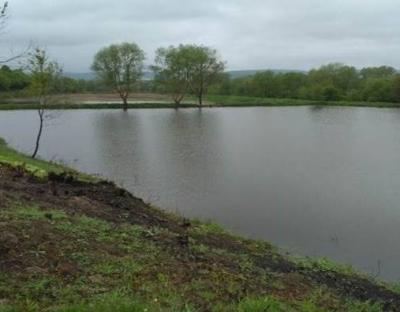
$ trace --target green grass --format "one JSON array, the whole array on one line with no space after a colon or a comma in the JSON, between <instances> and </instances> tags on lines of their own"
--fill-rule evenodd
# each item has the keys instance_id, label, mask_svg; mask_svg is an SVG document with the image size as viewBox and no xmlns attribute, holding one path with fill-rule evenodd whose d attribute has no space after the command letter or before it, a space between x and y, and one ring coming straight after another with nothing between
<instances>
[{"instance_id":1,"label":"green grass","mask_svg":"<svg viewBox=\"0 0 400 312\"><path fill-rule=\"evenodd\" d=\"M301 267L311 269L316 269L319 271L329 271L341 273L350 275L355 274L359 275L363 274L359 272L354 268L350 265L342 264L335 262L327 258L319 258L301 257L292 257L292 259L295 263Z\"/></svg>"},{"instance_id":2,"label":"green grass","mask_svg":"<svg viewBox=\"0 0 400 312\"><path fill-rule=\"evenodd\" d=\"M241 96L208 95L206 98L208 102L215 103L216 106L226 107L259 106L344 106L367 107L400 107L400 103L376 102L335 101L317 101L313 100L291 99L268 98Z\"/></svg>"},{"instance_id":3,"label":"green grass","mask_svg":"<svg viewBox=\"0 0 400 312\"><path fill-rule=\"evenodd\" d=\"M16 167L21 167L26 170L32 173L36 176L42 178L47 176L49 172L60 174L65 172L83 181L91 182L92 181L97 181L98 179L93 176L78 172L72 169L65 166L59 164L38 159L33 159L29 157L22 153L16 151L8 146L4 139L0 138L0 163L4 163Z\"/></svg>"},{"instance_id":4,"label":"green grass","mask_svg":"<svg viewBox=\"0 0 400 312\"><path fill-rule=\"evenodd\" d=\"M204 255L224 259L241 267L241 274L228 273L225 268L215 263L203 269L204 273L196 272L197 277L183 282L178 282L182 277L174 272L179 270L179 264L176 260L176 252L156 242L162 239L169 240L175 238L174 234L168 230L155 227L151 228L123 223L118 225L101 219L25 203L17 202L5 209L0 210L0 222L6 222L14 229L18 229L27 237L31 237L40 229L44 228L50 237L62 237L61 253L69 262L74 263L82 270L76 277L66 279L51 272L29 274L23 273L17 279L6 272L0 273L0 297L9 298L9 303L0 304L0 312L45 311L52 312L143 311L154 312L209 311L278 312L282 311L317 312L332 311L326 306L333 302L336 311L363 312L375 312L382 311L380 304L341 299L328 289L316 288L302 299L282 298L269 295L255 296L242 291L243 283L259 285L261 279L270 289L285 290L285 282L282 276L256 270L249 255L232 253L204 246L193 241L189 252L202 256ZM24 258L29 257L41 264L47 253L45 246L28 245L29 241L25 244ZM227 235L216 226L207 224L203 227L196 226L195 233L207 236L211 233ZM323 265L329 268L334 265L329 263ZM266 290L256 289L261 293ZM236 302L235 298L242 298Z\"/></svg>"},{"instance_id":5,"label":"green grass","mask_svg":"<svg viewBox=\"0 0 400 312\"><path fill-rule=\"evenodd\" d=\"M322 311L324 294L311 294L303 300L281 299L269 296L244 298L236 303L232 301L229 305L222 305L217 302L229 300L225 293L236 297L240 294L244 276L230 274L218 266L210 266L204 274L184 283L176 283L174 270L179 270L175 252L156 243L159 239L173 240L174 233L155 227L151 228L123 223L118 225L96 218L58 210L40 207L34 204L25 204L18 202L0 211L0 222L7 221L13 228L18 227L30 238L31 234L25 230L29 225L45 229L48 235L58 237L62 234L65 247L61 251L67 259L84 270L77 278L65 280L52 272L31 275L22 283L5 274L0 279L0 296L14 298L13 304L1 306L0 311L30 311L34 312L45 311L53 312L72 311L80 312L103 311L119 311L172 311L197 311L189 302L195 298L194 302L213 302L213 305L203 305L202 311L277 311L302 311L307 312ZM247 255L230 253L204 246L193 241L190 251L196 254L214 255L218 258L222 257L240 265L242 272L249 272L250 276L256 273L253 263ZM202 226L196 225L193 231L198 235L228 235L215 225L206 224ZM39 264L46 256L46 250L39 246L33 249L34 257L38 257ZM265 279L271 288L277 278L259 271L257 279ZM351 302L354 306L363 308L350 310L356 312L381 310L367 310L374 305ZM338 306L350 305L345 301ZM32 228L32 234L39 229ZM115 253L114 249L121 250Z\"/></svg>"}]
</instances>

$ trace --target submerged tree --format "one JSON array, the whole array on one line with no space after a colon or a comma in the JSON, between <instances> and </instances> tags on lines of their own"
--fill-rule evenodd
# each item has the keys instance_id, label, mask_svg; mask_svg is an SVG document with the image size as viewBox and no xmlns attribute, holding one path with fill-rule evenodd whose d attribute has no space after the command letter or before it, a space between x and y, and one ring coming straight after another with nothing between
<instances>
[{"instance_id":1,"label":"submerged tree","mask_svg":"<svg viewBox=\"0 0 400 312\"><path fill-rule=\"evenodd\" d=\"M191 67L190 56L186 47L182 45L178 47L159 48L156 52L155 65L152 70L155 72L155 80L157 84L162 86L162 90L170 94L177 108L178 108L182 100L183 100L189 89L189 83Z\"/></svg>"},{"instance_id":2,"label":"submerged tree","mask_svg":"<svg viewBox=\"0 0 400 312\"><path fill-rule=\"evenodd\" d=\"M143 62L145 58L144 53L136 43L123 43L121 44L115 44L102 49L96 54L92 65L92 69L105 84L114 88L121 98L123 102L123 109L128 110L128 97L133 90L135 85L142 75L143 66Z\"/></svg>"},{"instance_id":3,"label":"submerged tree","mask_svg":"<svg viewBox=\"0 0 400 312\"><path fill-rule=\"evenodd\" d=\"M165 91L171 94L177 107L183 99L186 93L190 92L198 98L200 108L203 103L203 98L210 86L223 78L223 72L226 64L220 60L217 54L217 51L208 47L193 45L180 45L177 47L161 48L156 51L156 64L153 68L156 74L156 80L164 87Z\"/></svg>"},{"instance_id":4,"label":"submerged tree","mask_svg":"<svg viewBox=\"0 0 400 312\"><path fill-rule=\"evenodd\" d=\"M39 129L36 138L34 151L31 157L35 158L38 152L44 125L46 119L51 119L53 115L48 114L46 110L52 99L52 96L56 89L57 82L61 75L62 70L61 69L57 62L49 60L45 50L37 48L29 55L28 66L31 77L31 81L30 90L33 96L36 97L39 107L37 111L39 118Z\"/></svg>"},{"instance_id":5,"label":"submerged tree","mask_svg":"<svg viewBox=\"0 0 400 312\"><path fill-rule=\"evenodd\" d=\"M192 45L193 46L188 46L191 61L190 86L191 90L195 95L198 99L200 108L203 104L203 98L207 91L210 86L211 85L219 81L221 78L225 68L225 63L221 61L216 50L208 47Z\"/></svg>"}]
</instances>

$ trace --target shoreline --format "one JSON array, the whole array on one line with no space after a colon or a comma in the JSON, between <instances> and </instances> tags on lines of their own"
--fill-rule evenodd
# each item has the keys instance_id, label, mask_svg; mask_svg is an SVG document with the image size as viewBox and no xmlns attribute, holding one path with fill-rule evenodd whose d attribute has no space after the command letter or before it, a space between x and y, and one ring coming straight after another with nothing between
<instances>
[{"instance_id":1,"label":"shoreline","mask_svg":"<svg viewBox=\"0 0 400 312\"><path fill-rule=\"evenodd\" d=\"M400 108L400 103L381 102L345 101L329 101L307 100L295 99L263 98L240 96L221 96L211 95L206 98L202 108L245 107L302 107L306 106L311 107L360 107L383 108ZM91 100L92 101L64 102L56 103L51 105L47 105L46 109L54 110L91 109L122 109L123 105L116 100L98 102ZM128 109L177 109L176 105L173 102L163 101L142 100L138 99L128 104ZM0 110L29 110L38 109L41 105L32 103L28 100L22 100L18 102L3 100L0 104ZM198 104L194 103L195 99L190 99L190 102L184 102L178 107L179 109L194 108L199 108Z\"/></svg>"},{"instance_id":2,"label":"shoreline","mask_svg":"<svg viewBox=\"0 0 400 312\"><path fill-rule=\"evenodd\" d=\"M327 259L296 258L281 254L277 248L265 241L256 241L229 233L216 224L187 219L151 206L114 184L57 164L41 160L33 160L9 147L0 138L0 249L0 312L4 301L14 311L25 311L26 307L18 296L22 294L37 305L37 311L66 311L58 307L70 308L75 305L108 304L112 307L121 303L154 311L250 311L251 306L279 306L282 311L319 311L321 307L329 311L400 311L400 293L394 285L374 279L347 266L335 263ZM84 308L73 311L97 311ZM315 307L307 310L302 307Z\"/></svg>"}]
</instances>

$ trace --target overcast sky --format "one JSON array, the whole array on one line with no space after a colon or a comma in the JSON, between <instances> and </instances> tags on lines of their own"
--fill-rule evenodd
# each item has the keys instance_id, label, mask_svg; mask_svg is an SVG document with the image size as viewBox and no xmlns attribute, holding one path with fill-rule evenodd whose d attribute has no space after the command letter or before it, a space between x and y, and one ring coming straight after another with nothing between
<instances>
[{"instance_id":1,"label":"overcast sky","mask_svg":"<svg viewBox=\"0 0 400 312\"><path fill-rule=\"evenodd\" d=\"M358 67L384 64L400 68L400 0L140 0L10 0L10 15L7 29L0 39L0 51L3 55L11 50L17 51L24 48L31 42L47 48L51 56L63 64L65 71L85 72L89 70L93 56L98 49L108 44L125 41L134 41L146 52L147 63L151 65L156 47L188 43L204 44L218 49L231 70L244 69L307 69L331 62L341 62L354 65Z\"/></svg>"}]
</instances>

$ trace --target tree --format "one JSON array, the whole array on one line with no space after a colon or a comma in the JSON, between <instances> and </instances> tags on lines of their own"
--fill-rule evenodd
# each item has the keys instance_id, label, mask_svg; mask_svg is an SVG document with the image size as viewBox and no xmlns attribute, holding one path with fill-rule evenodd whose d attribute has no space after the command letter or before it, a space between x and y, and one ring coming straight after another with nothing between
<instances>
[{"instance_id":1,"label":"tree","mask_svg":"<svg viewBox=\"0 0 400 312\"><path fill-rule=\"evenodd\" d=\"M393 101L393 79L377 78L371 78L366 80L362 91L363 99L370 102L389 102Z\"/></svg>"},{"instance_id":2,"label":"tree","mask_svg":"<svg viewBox=\"0 0 400 312\"><path fill-rule=\"evenodd\" d=\"M189 88L189 82L191 71L191 65L190 50L185 46L181 45L178 47L171 46L167 48L159 48L156 52L155 61L156 65L152 67L155 74L155 80L157 84L162 86L162 90L170 94L177 108L178 108L181 102L184 98Z\"/></svg>"},{"instance_id":3,"label":"tree","mask_svg":"<svg viewBox=\"0 0 400 312\"><path fill-rule=\"evenodd\" d=\"M9 3L10 2L6 1L5 2L1 1L0 4L0 32L1 34L6 26L6 25L8 17L8 11ZM22 57L26 55L27 51L29 51L28 47L26 50L18 54L15 54L11 56L5 57L4 59L3 55L1 60L0 58L0 64L3 64L8 63Z\"/></svg>"},{"instance_id":4,"label":"tree","mask_svg":"<svg viewBox=\"0 0 400 312\"><path fill-rule=\"evenodd\" d=\"M400 102L400 75L396 75L394 78L393 83L393 88L392 90L393 98L396 102Z\"/></svg>"},{"instance_id":5,"label":"tree","mask_svg":"<svg viewBox=\"0 0 400 312\"><path fill-rule=\"evenodd\" d=\"M135 43L123 43L121 44L115 44L100 50L95 56L92 66L92 70L96 72L99 78L107 85L113 88L120 96L123 102L123 108L126 112L128 108L128 98L135 85L142 75L143 66L143 62L145 58L144 53Z\"/></svg>"},{"instance_id":6,"label":"tree","mask_svg":"<svg viewBox=\"0 0 400 312\"><path fill-rule=\"evenodd\" d=\"M4 65L0 67L0 91L10 91L21 90L25 88L29 85L29 80L30 78L23 70L19 69L12 70L6 65Z\"/></svg>"},{"instance_id":7,"label":"tree","mask_svg":"<svg viewBox=\"0 0 400 312\"><path fill-rule=\"evenodd\" d=\"M38 111L39 121L39 129L36 138L34 151L31 157L35 158L38 152L45 120L52 118L50 114L46 114L47 105L50 104L51 97L55 92L58 79L61 75L61 69L58 63L50 60L47 55L45 50L37 48L29 55L28 66L31 77L31 81L30 90L33 96L35 96L39 105Z\"/></svg>"},{"instance_id":8,"label":"tree","mask_svg":"<svg viewBox=\"0 0 400 312\"><path fill-rule=\"evenodd\" d=\"M270 97L272 98L277 96L279 92L279 87L277 78L273 71L269 70L267 71L257 72L252 78L252 86L253 90L251 91L254 96L261 97Z\"/></svg>"},{"instance_id":9,"label":"tree","mask_svg":"<svg viewBox=\"0 0 400 312\"><path fill-rule=\"evenodd\" d=\"M363 68L360 72L361 78L365 80L375 78L392 78L396 75L397 71L393 67L385 66L382 66L378 67L373 67Z\"/></svg>"},{"instance_id":10,"label":"tree","mask_svg":"<svg viewBox=\"0 0 400 312\"><path fill-rule=\"evenodd\" d=\"M206 94L208 89L211 84L215 83L220 80L225 68L225 63L219 59L217 51L208 47L202 46L191 45L187 45L185 48L187 49L188 57L190 61L190 66L189 85L193 93L197 96L199 103L200 108L202 107L204 94Z\"/></svg>"},{"instance_id":11,"label":"tree","mask_svg":"<svg viewBox=\"0 0 400 312\"><path fill-rule=\"evenodd\" d=\"M299 96L299 92L301 88L305 83L306 79L306 74L299 72L289 72L287 73L283 73L278 76L281 93L280 92L280 97L285 98L298 98Z\"/></svg>"}]
</instances>

